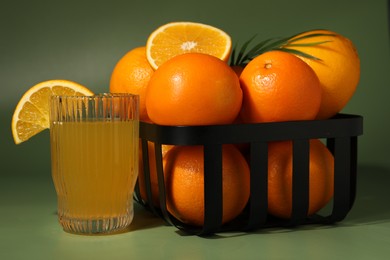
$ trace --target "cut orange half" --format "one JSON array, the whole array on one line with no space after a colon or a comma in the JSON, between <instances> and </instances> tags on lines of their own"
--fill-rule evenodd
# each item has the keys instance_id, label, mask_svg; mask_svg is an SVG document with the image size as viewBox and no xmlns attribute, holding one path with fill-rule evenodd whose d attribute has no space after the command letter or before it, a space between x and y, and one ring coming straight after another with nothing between
<instances>
[{"instance_id":1,"label":"cut orange half","mask_svg":"<svg viewBox=\"0 0 390 260\"><path fill-rule=\"evenodd\" d=\"M205 53L219 58L222 60L227 62L230 56L232 46L231 37L225 32L215 27L205 24L190 22L173 22L164 25L155 30L148 38L146 45L146 52L147 58L151 66L156 69L167 60L177 55L192 52Z\"/></svg>"},{"instance_id":2,"label":"cut orange half","mask_svg":"<svg viewBox=\"0 0 390 260\"><path fill-rule=\"evenodd\" d=\"M27 140L42 131L49 128L49 97L52 95L83 95L88 96L94 93L84 86L72 81L64 80L49 80L37 84L30 88L22 97L16 107L13 116L11 126L13 136L15 144L18 144Z\"/></svg>"}]
</instances>

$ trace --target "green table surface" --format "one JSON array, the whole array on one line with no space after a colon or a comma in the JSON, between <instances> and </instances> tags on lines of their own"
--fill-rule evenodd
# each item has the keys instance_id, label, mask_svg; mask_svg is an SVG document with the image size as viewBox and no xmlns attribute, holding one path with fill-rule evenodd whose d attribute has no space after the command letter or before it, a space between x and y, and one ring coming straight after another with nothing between
<instances>
[{"instance_id":1,"label":"green table surface","mask_svg":"<svg viewBox=\"0 0 390 260\"><path fill-rule=\"evenodd\" d=\"M34 179L32 176L16 174L2 179L0 186L0 259L163 259L331 259L386 259L390 253L390 210L389 205L390 191L387 186L390 180L390 172L384 168L359 165L358 174L357 199L352 209L345 220L335 225L327 226L304 226L292 229L281 228L263 229L248 233L220 233L210 237L186 236L174 227L168 226L160 219L154 216L139 205L135 203L135 216L131 227L123 233L113 235L95 236L74 235L64 232L57 221L56 210L56 194L50 177Z\"/></svg>"}]
</instances>

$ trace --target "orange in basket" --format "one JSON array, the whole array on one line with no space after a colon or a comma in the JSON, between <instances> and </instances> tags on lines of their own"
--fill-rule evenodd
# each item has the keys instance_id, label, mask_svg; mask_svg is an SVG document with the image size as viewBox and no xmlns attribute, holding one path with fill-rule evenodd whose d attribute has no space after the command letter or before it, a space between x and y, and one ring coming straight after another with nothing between
<instances>
[{"instance_id":1,"label":"orange in basket","mask_svg":"<svg viewBox=\"0 0 390 260\"><path fill-rule=\"evenodd\" d=\"M321 86L318 78L313 69L299 58L292 54L280 51L269 51L258 56L249 62L240 75L240 81L243 92L243 103L241 113L242 120L246 123L274 122L281 121L306 120L311 120L315 118L319 110L321 102L322 92Z\"/></svg>"},{"instance_id":2,"label":"orange in basket","mask_svg":"<svg viewBox=\"0 0 390 260\"><path fill-rule=\"evenodd\" d=\"M196 53L187 53L176 56L162 64L154 73L149 82L146 93L146 108L150 119L155 123L162 125L184 125L188 126L193 125L203 125L226 124L232 123L239 113L242 102L242 92L238 78L234 71L224 62L217 58L208 54Z\"/></svg>"},{"instance_id":3,"label":"orange in basket","mask_svg":"<svg viewBox=\"0 0 390 260\"><path fill-rule=\"evenodd\" d=\"M175 146L165 156L165 169L167 202L167 209L172 215L184 223L200 226L204 225L204 169L203 146ZM241 213L249 199L250 185L249 167L245 159L236 147L232 145L224 145L222 158L223 198L223 215L222 224L231 221Z\"/></svg>"},{"instance_id":4,"label":"orange in basket","mask_svg":"<svg viewBox=\"0 0 390 260\"><path fill-rule=\"evenodd\" d=\"M150 184L152 195L152 204L158 208L160 204L159 199L159 192L157 172L156 164L155 151L155 146L153 142L148 142L148 154L149 162L150 180ZM148 202L147 196L147 192L145 186L145 175L142 155L143 153L142 147L140 144L139 163L139 174L138 179L140 191L140 195L142 199L146 202ZM165 154L174 146L172 145L162 145L161 150L162 148L162 157L164 158Z\"/></svg>"},{"instance_id":5,"label":"orange in basket","mask_svg":"<svg viewBox=\"0 0 390 260\"><path fill-rule=\"evenodd\" d=\"M292 209L292 141L284 141L282 142L272 142L269 144L268 171L268 210L270 214L280 218L288 219L291 215ZM325 206L329 202L333 195L334 164L334 160L333 156L323 143L319 140L313 138L310 142L309 185L309 210L308 215L312 215Z\"/></svg>"},{"instance_id":6,"label":"orange in basket","mask_svg":"<svg viewBox=\"0 0 390 260\"><path fill-rule=\"evenodd\" d=\"M296 38L315 33L329 35L320 35L315 37L307 38L296 41L291 45L286 45L286 48L298 50L316 57L321 60L309 59L298 55L298 57L305 61L316 73L320 81L323 92L321 104L317 119L326 119L331 117L342 110L348 103L354 94L358 85L360 78L360 59L356 48L351 40L340 34L329 30L314 30L297 35ZM318 45L304 46L310 42L325 42Z\"/></svg>"}]
</instances>

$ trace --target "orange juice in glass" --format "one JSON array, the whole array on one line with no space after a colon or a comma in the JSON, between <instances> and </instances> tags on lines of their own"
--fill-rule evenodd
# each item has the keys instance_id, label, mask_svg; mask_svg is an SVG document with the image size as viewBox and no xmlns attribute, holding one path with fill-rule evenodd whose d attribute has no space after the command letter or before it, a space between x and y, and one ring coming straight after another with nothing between
<instances>
[{"instance_id":1,"label":"orange juice in glass","mask_svg":"<svg viewBox=\"0 0 390 260\"><path fill-rule=\"evenodd\" d=\"M50 128L52 167L52 175L58 199L58 218L65 231L73 233L89 234L110 233L124 229L133 221L133 192L138 174L139 102L139 96L128 94L102 94L94 96L52 96L50 102Z\"/></svg>"}]
</instances>

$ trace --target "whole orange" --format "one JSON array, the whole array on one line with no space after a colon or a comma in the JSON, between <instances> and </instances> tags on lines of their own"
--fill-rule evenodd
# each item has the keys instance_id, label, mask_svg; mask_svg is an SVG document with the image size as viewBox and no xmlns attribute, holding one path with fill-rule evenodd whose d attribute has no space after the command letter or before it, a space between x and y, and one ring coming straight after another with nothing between
<instances>
[{"instance_id":1,"label":"whole orange","mask_svg":"<svg viewBox=\"0 0 390 260\"><path fill-rule=\"evenodd\" d=\"M207 54L197 53L186 53L174 57L161 65L154 73L149 82L146 94L146 104L147 112L151 120L155 123L163 125L202 125L225 124L232 123L239 113L242 101L242 92L237 75L226 63L215 57Z\"/></svg>"},{"instance_id":2,"label":"whole orange","mask_svg":"<svg viewBox=\"0 0 390 260\"><path fill-rule=\"evenodd\" d=\"M145 103L146 88L150 79L154 72L152 68L146 58L146 48L143 46L132 49L128 52L118 61L113 70L111 75L109 88L110 92L115 93L127 93L138 94L140 97L140 113L139 111L140 120L145 121L149 121L146 110Z\"/></svg>"},{"instance_id":3,"label":"whole orange","mask_svg":"<svg viewBox=\"0 0 390 260\"><path fill-rule=\"evenodd\" d=\"M360 79L360 60L356 49L352 41L344 36L332 31L326 30L314 30L295 36L298 37L313 33L328 34L332 34L335 36L317 36L296 41L294 44L303 44L311 42L319 42L328 41L322 44L311 46L286 46L286 48L296 49L321 59L319 60L310 59L298 56L312 67L320 80L323 91L323 95L319 112L317 119L323 119L330 118L342 110L352 97L356 90Z\"/></svg>"},{"instance_id":4,"label":"whole orange","mask_svg":"<svg viewBox=\"0 0 390 260\"><path fill-rule=\"evenodd\" d=\"M291 215L292 209L292 141L283 141L269 143L268 154L268 210L270 214L280 218L288 219ZM333 156L323 143L317 139L312 139L310 142L310 150L309 154L310 158L309 164L309 204L308 215L312 215L325 206L329 202L333 195L334 164L334 160Z\"/></svg>"},{"instance_id":5,"label":"whole orange","mask_svg":"<svg viewBox=\"0 0 390 260\"><path fill-rule=\"evenodd\" d=\"M152 202L154 206L159 207L160 204L159 199L159 193L158 180L156 164L155 148L155 144L152 142L148 142L148 151L149 173L150 183L152 195ZM142 146L140 146L139 161L139 167L138 182L140 190L140 196L145 202L149 202L147 198L147 194L145 180L145 172L144 168L142 155L143 153ZM167 152L174 146L172 145L162 145L161 150L162 148L162 155L163 161Z\"/></svg>"},{"instance_id":6,"label":"whole orange","mask_svg":"<svg viewBox=\"0 0 390 260\"><path fill-rule=\"evenodd\" d=\"M204 225L204 157L203 146L175 146L166 154L165 175L166 180L167 208L171 214L184 223L200 226ZM249 168L245 159L235 146L231 145L224 145L222 158L223 198L223 217L222 222L226 223L232 220L240 214L246 205L249 198L250 186L250 181Z\"/></svg>"},{"instance_id":7,"label":"whole orange","mask_svg":"<svg viewBox=\"0 0 390 260\"><path fill-rule=\"evenodd\" d=\"M244 122L249 123L269 122L299 120L311 120L315 118L319 110L321 99L321 87L318 78L313 70L304 62L294 55L280 51L271 51L262 54L250 61L241 73L240 80L241 86L243 90L243 102L240 116Z\"/></svg>"}]
</instances>

